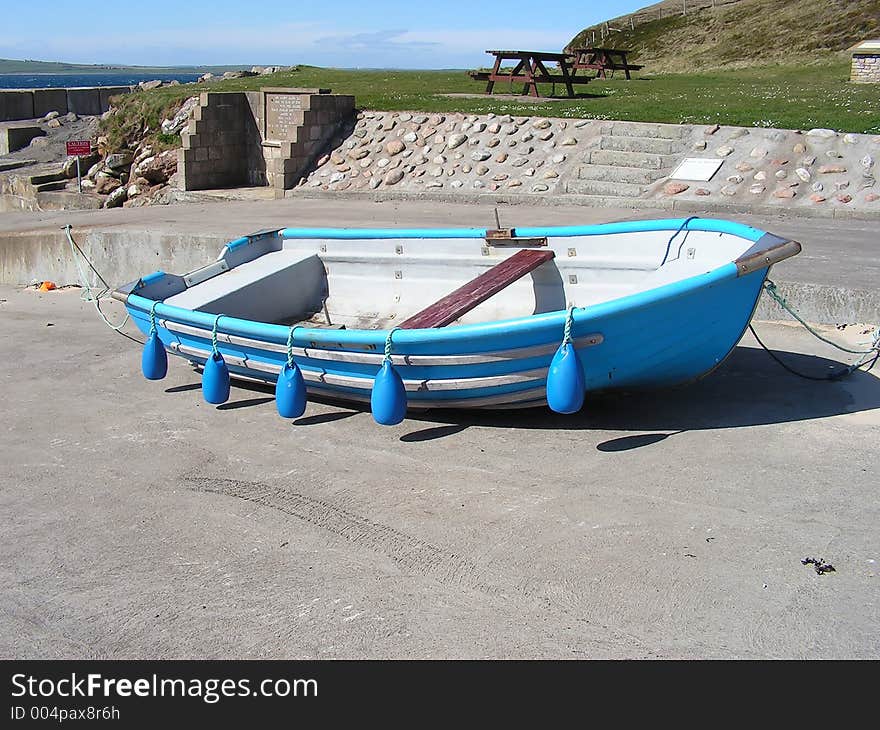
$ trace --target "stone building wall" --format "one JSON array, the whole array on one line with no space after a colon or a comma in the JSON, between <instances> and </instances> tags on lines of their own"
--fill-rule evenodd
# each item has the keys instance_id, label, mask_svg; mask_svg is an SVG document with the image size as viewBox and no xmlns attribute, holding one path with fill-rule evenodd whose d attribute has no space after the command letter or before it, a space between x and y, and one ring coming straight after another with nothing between
<instances>
[{"instance_id":1,"label":"stone building wall","mask_svg":"<svg viewBox=\"0 0 880 730\"><path fill-rule=\"evenodd\" d=\"M195 190L239 186L272 186L279 197L299 181L337 132L354 117L354 96L326 94L319 90L298 90L284 88L249 92L203 93L188 128L182 135L183 146L178 165L182 190Z\"/></svg>"},{"instance_id":2,"label":"stone building wall","mask_svg":"<svg viewBox=\"0 0 880 730\"><path fill-rule=\"evenodd\" d=\"M178 162L178 171L185 190L192 190L238 186L246 184L245 96L240 93L215 93L207 92L200 95L200 103L193 111L193 116L182 136L182 148Z\"/></svg>"},{"instance_id":3,"label":"stone building wall","mask_svg":"<svg viewBox=\"0 0 880 730\"><path fill-rule=\"evenodd\" d=\"M858 83L880 83L880 52L870 54L854 54L852 58L851 74L850 81Z\"/></svg>"}]
</instances>

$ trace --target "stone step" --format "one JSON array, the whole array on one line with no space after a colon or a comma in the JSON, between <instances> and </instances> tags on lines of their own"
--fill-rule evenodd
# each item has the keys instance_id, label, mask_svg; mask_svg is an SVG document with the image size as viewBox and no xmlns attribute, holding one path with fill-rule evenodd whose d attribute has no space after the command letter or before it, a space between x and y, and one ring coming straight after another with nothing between
<instances>
[{"instance_id":1,"label":"stone step","mask_svg":"<svg viewBox=\"0 0 880 730\"><path fill-rule=\"evenodd\" d=\"M641 184L646 185L652 183L662 175L660 170L599 165L588 164L578 167L577 172L577 179L617 182Z\"/></svg>"},{"instance_id":2,"label":"stone step","mask_svg":"<svg viewBox=\"0 0 880 730\"><path fill-rule=\"evenodd\" d=\"M681 150L681 141L664 138L657 138L602 136L599 148L606 150L649 153L663 155L673 154Z\"/></svg>"},{"instance_id":3,"label":"stone step","mask_svg":"<svg viewBox=\"0 0 880 730\"><path fill-rule=\"evenodd\" d=\"M614 123L611 128L610 134L616 136L654 138L680 140L689 134L689 128L679 125L640 123Z\"/></svg>"},{"instance_id":4,"label":"stone step","mask_svg":"<svg viewBox=\"0 0 880 730\"><path fill-rule=\"evenodd\" d=\"M638 152L607 150L591 150L587 162L594 164L658 170L671 165L672 160L662 155Z\"/></svg>"},{"instance_id":5,"label":"stone step","mask_svg":"<svg viewBox=\"0 0 880 730\"><path fill-rule=\"evenodd\" d=\"M566 186L566 192L578 194L589 195L619 197L629 197L633 198L638 197L644 192L645 187L637 184L597 180L581 179L569 181Z\"/></svg>"}]
</instances>

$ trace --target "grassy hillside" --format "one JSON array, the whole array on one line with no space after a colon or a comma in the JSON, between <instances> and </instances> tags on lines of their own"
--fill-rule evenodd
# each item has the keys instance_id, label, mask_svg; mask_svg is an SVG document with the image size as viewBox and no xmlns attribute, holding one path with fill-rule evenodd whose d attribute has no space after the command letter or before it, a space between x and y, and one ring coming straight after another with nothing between
<instances>
[{"instance_id":1,"label":"grassy hillside","mask_svg":"<svg viewBox=\"0 0 880 730\"><path fill-rule=\"evenodd\" d=\"M610 25L622 29L613 33L601 43L607 46L632 50L632 58L646 65L645 72L686 72L717 68L736 68L796 62L816 63L823 62L861 40L880 36L880 0L747 0L721 5L717 8L706 7L680 15L681 2L664 3L662 20L653 11L657 5L635 14L635 28L631 30L628 20L620 19ZM599 45L599 25L582 30L568 46L592 45L593 30ZM667 15L667 7L677 7L679 14ZM656 19L639 22L650 16Z\"/></svg>"},{"instance_id":2,"label":"grassy hillside","mask_svg":"<svg viewBox=\"0 0 880 730\"><path fill-rule=\"evenodd\" d=\"M139 140L146 132L159 147L180 145L177 135L167 136L157 132L162 118L171 117L186 97L205 91L254 90L270 86L328 87L337 93L354 94L359 108L378 110L418 110L442 112L487 113L681 123L711 123L788 128L830 127L841 131L880 134L880 97L873 85L847 83L848 65L840 60L813 68L806 75L801 66L764 67L693 74L664 74L627 81L621 78L592 81L578 98L529 103L508 97L482 96L486 84L474 82L463 71L365 71L299 66L297 71L204 84L188 84L135 93L117 98L120 112L102 122L113 149ZM550 94L552 88L542 85L541 94ZM495 90L505 91L500 83Z\"/></svg>"},{"instance_id":3,"label":"grassy hillside","mask_svg":"<svg viewBox=\"0 0 880 730\"><path fill-rule=\"evenodd\" d=\"M189 73L222 72L230 70L250 69L250 66L186 66L164 67L129 66L101 64L74 64L62 62L4 59L0 59L0 74L33 74L37 73L56 74L105 74L109 72L154 73L171 73L178 72Z\"/></svg>"}]
</instances>

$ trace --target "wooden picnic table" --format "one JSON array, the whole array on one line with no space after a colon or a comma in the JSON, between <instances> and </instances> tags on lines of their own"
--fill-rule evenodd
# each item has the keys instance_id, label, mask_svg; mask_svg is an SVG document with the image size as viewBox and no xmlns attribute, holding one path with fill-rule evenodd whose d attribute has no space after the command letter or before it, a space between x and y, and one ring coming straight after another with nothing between
<instances>
[{"instance_id":1,"label":"wooden picnic table","mask_svg":"<svg viewBox=\"0 0 880 730\"><path fill-rule=\"evenodd\" d=\"M570 54L520 50L489 50L485 52L496 57L491 72L471 71L467 72L474 80L487 81L486 94L492 94L495 82L524 83L523 92L539 98L537 83L553 83L555 92L555 83L564 83L569 97L574 97L573 84L587 83L591 78L583 76L576 77L571 73ZM517 62L513 69L505 72L500 71L504 60ZM546 68L546 63L555 64L559 67L559 73L552 73Z\"/></svg>"},{"instance_id":2,"label":"wooden picnic table","mask_svg":"<svg viewBox=\"0 0 880 730\"><path fill-rule=\"evenodd\" d=\"M630 72L642 69L642 65L627 63L627 50L595 47L571 49L570 58L570 64L573 76L579 70L591 69L596 71L596 78L607 78L607 71L611 71L612 77L615 70L624 70L627 79L631 79Z\"/></svg>"}]
</instances>

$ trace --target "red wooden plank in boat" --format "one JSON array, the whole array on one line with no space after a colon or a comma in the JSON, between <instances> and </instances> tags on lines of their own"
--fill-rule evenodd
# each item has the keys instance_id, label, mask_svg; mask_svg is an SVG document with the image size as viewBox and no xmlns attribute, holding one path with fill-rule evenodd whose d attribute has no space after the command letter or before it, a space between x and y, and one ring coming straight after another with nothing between
<instances>
[{"instance_id":1,"label":"red wooden plank in boat","mask_svg":"<svg viewBox=\"0 0 880 730\"><path fill-rule=\"evenodd\" d=\"M458 289L406 320L399 326L403 329L408 329L442 327L454 321L515 281L521 278L554 257L554 251L548 250L522 249Z\"/></svg>"}]
</instances>

